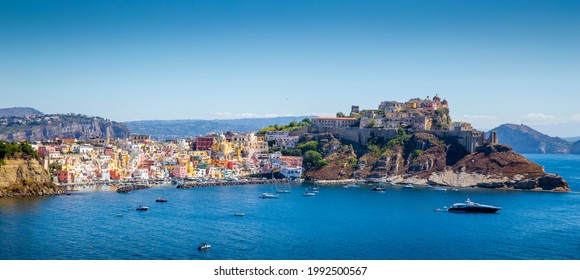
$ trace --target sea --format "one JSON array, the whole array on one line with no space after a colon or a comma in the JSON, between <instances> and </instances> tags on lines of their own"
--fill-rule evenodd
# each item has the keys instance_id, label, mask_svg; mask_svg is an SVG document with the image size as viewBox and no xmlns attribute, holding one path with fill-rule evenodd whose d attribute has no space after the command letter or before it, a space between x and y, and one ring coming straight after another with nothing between
<instances>
[{"instance_id":1,"label":"sea","mask_svg":"<svg viewBox=\"0 0 580 280\"><path fill-rule=\"evenodd\" d=\"M525 155L531 160L545 167L546 171L563 176L571 185L572 193L562 193L474 189L440 192L432 188L416 186L412 189L389 187L383 193L371 191L371 185L363 185L358 189L339 186L321 186L318 195L311 197L302 196L309 184L292 184L290 194L280 194L279 199L261 199L260 194L287 186L257 185L179 189L171 185L119 194L107 186L86 189L69 196L0 199L0 259L5 260L571 260L580 260L580 155ZM497 214L464 214L434 211L468 199L481 203L503 207ZM211 244L211 250L197 250L202 243ZM135 211L139 205L149 206L149 211ZM168 203L155 203L158 197L166 198ZM241 211L246 216L234 216Z\"/></svg>"}]
</instances>

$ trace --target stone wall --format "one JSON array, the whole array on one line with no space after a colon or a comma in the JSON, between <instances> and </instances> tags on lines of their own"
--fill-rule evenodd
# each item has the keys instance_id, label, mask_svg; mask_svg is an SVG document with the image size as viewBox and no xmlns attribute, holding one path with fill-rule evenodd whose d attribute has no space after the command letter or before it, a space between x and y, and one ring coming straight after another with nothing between
<instances>
[{"instance_id":1,"label":"stone wall","mask_svg":"<svg viewBox=\"0 0 580 280\"><path fill-rule=\"evenodd\" d=\"M385 140L389 140L395 138L397 131L394 129L384 129L362 128L353 127L347 128L332 128L314 127L310 127L308 131L310 133L316 134L319 133L330 133L339 139L347 141L356 143L362 145L366 145L369 139L373 137L383 138Z\"/></svg>"}]
</instances>

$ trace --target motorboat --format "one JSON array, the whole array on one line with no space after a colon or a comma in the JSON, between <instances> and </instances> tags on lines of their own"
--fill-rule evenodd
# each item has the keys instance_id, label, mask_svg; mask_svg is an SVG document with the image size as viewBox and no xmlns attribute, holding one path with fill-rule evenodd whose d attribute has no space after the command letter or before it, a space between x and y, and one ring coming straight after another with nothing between
<instances>
[{"instance_id":1,"label":"motorboat","mask_svg":"<svg viewBox=\"0 0 580 280\"><path fill-rule=\"evenodd\" d=\"M234 213L234 216L240 217L245 216L245 213L241 212L236 212L238 213Z\"/></svg>"},{"instance_id":2,"label":"motorboat","mask_svg":"<svg viewBox=\"0 0 580 280\"><path fill-rule=\"evenodd\" d=\"M488 205L481 204L473 202L468 198L465 202L461 203L454 203L451 207L447 209L447 211L452 212L459 212L480 213L495 213L500 210L501 210L501 207L499 207Z\"/></svg>"},{"instance_id":3,"label":"motorboat","mask_svg":"<svg viewBox=\"0 0 580 280\"><path fill-rule=\"evenodd\" d=\"M404 189L412 189L415 187L413 185L409 184L405 185L401 188Z\"/></svg>"},{"instance_id":4,"label":"motorboat","mask_svg":"<svg viewBox=\"0 0 580 280\"><path fill-rule=\"evenodd\" d=\"M307 191L303 193L303 196L307 197L311 197L316 195L316 193L311 191Z\"/></svg>"},{"instance_id":5,"label":"motorboat","mask_svg":"<svg viewBox=\"0 0 580 280\"><path fill-rule=\"evenodd\" d=\"M348 184L350 185L346 185L343 187L348 189L351 188L358 188L356 189L360 188L360 186L355 184Z\"/></svg>"},{"instance_id":6,"label":"motorboat","mask_svg":"<svg viewBox=\"0 0 580 280\"><path fill-rule=\"evenodd\" d=\"M370 190L380 192L385 192L386 190L386 188L380 187L374 186L376 187L374 187Z\"/></svg>"},{"instance_id":7,"label":"motorboat","mask_svg":"<svg viewBox=\"0 0 580 280\"><path fill-rule=\"evenodd\" d=\"M168 200L164 198L160 198L156 199L156 202L163 203L164 203L168 202Z\"/></svg>"},{"instance_id":8,"label":"motorboat","mask_svg":"<svg viewBox=\"0 0 580 280\"><path fill-rule=\"evenodd\" d=\"M438 188L433 189L437 192L446 192L449 190L445 188L436 187Z\"/></svg>"},{"instance_id":9,"label":"motorboat","mask_svg":"<svg viewBox=\"0 0 580 280\"><path fill-rule=\"evenodd\" d=\"M275 195L271 193L264 193L259 197L262 198L266 199L269 198L279 198L279 196L277 195Z\"/></svg>"},{"instance_id":10,"label":"motorboat","mask_svg":"<svg viewBox=\"0 0 580 280\"><path fill-rule=\"evenodd\" d=\"M206 243L202 243L202 245L198 247L198 250L201 251L207 250L211 248L211 245Z\"/></svg>"},{"instance_id":11,"label":"motorboat","mask_svg":"<svg viewBox=\"0 0 580 280\"><path fill-rule=\"evenodd\" d=\"M142 206L137 207L136 210L141 211L148 211L149 209L149 207L141 205Z\"/></svg>"}]
</instances>

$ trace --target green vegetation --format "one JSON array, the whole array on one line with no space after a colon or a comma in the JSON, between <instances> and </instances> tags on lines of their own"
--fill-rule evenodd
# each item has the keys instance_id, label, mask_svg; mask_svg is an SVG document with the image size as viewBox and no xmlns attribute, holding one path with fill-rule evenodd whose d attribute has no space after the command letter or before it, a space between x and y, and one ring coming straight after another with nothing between
<instances>
[{"instance_id":1,"label":"green vegetation","mask_svg":"<svg viewBox=\"0 0 580 280\"><path fill-rule=\"evenodd\" d=\"M337 118L343 118L347 116L342 112L337 112L336 115Z\"/></svg>"},{"instance_id":2,"label":"green vegetation","mask_svg":"<svg viewBox=\"0 0 580 280\"><path fill-rule=\"evenodd\" d=\"M319 146L319 143L316 141L310 141L305 143L304 143L297 146L297 150L298 149L303 153L301 154L306 154L306 152L313 150L313 151L317 151Z\"/></svg>"},{"instance_id":3,"label":"green vegetation","mask_svg":"<svg viewBox=\"0 0 580 280\"><path fill-rule=\"evenodd\" d=\"M397 136L393 139L392 139L387 142L387 146L388 148L392 148L398 145L403 146L405 146L408 141L412 138L412 134L408 134L406 130L402 127L400 125L397 129Z\"/></svg>"},{"instance_id":4,"label":"green vegetation","mask_svg":"<svg viewBox=\"0 0 580 280\"><path fill-rule=\"evenodd\" d=\"M411 160L413 160L422 155L423 153L423 151L418 149L419 150L414 150L411 154Z\"/></svg>"},{"instance_id":5,"label":"green vegetation","mask_svg":"<svg viewBox=\"0 0 580 280\"><path fill-rule=\"evenodd\" d=\"M369 119L366 125L364 126L367 128L374 128L376 124L376 120L374 119Z\"/></svg>"},{"instance_id":6,"label":"green vegetation","mask_svg":"<svg viewBox=\"0 0 580 280\"><path fill-rule=\"evenodd\" d=\"M352 167L356 167L358 165L358 161L357 157L353 156L349 158L348 162L348 166Z\"/></svg>"},{"instance_id":7,"label":"green vegetation","mask_svg":"<svg viewBox=\"0 0 580 280\"><path fill-rule=\"evenodd\" d=\"M28 142L17 143L0 141L0 165L4 164L4 159L10 158L29 159L39 159L37 152L32 148Z\"/></svg>"},{"instance_id":8,"label":"green vegetation","mask_svg":"<svg viewBox=\"0 0 580 280\"><path fill-rule=\"evenodd\" d=\"M276 131L292 131L302 129L303 127L307 127L311 125L311 119L307 118L305 118L300 122L292 121L290 124L281 126L276 124L276 125L271 126L264 128L259 131L258 130L258 135L263 135L267 132Z\"/></svg>"},{"instance_id":9,"label":"green vegetation","mask_svg":"<svg viewBox=\"0 0 580 280\"><path fill-rule=\"evenodd\" d=\"M302 156L302 154L301 150L297 149L284 149L286 150L282 150L281 152L283 156Z\"/></svg>"},{"instance_id":10,"label":"green vegetation","mask_svg":"<svg viewBox=\"0 0 580 280\"><path fill-rule=\"evenodd\" d=\"M304 165L307 170L313 170L320 169L327 166L329 164L328 161L324 160L321 154L318 152L314 150L308 150L304 155Z\"/></svg>"}]
</instances>

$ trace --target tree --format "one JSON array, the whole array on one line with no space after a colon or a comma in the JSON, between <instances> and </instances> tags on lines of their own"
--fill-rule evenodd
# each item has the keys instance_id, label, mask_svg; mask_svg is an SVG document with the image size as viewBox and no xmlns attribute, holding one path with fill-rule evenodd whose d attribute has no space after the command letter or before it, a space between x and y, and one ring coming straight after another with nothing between
<instances>
[{"instance_id":1,"label":"tree","mask_svg":"<svg viewBox=\"0 0 580 280\"><path fill-rule=\"evenodd\" d=\"M322 162L322 156L319 152L311 150L307 151L304 155L304 164L307 170L308 169L317 169L317 167L320 163L321 160Z\"/></svg>"},{"instance_id":2,"label":"tree","mask_svg":"<svg viewBox=\"0 0 580 280\"><path fill-rule=\"evenodd\" d=\"M337 112L336 115L337 118L343 118L347 116L342 112Z\"/></svg>"},{"instance_id":3,"label":"tree","mask_svg":"<svg viewBox=\"0 0 580 280\"><path fill-rule=\"evenodd\" d=\"M312 150L316 151L318 148L318 142L316 141L311 141L298 145L297 149L301 150L302 154L307 154L305 153Z\"/></svg>"}]
</instances>

